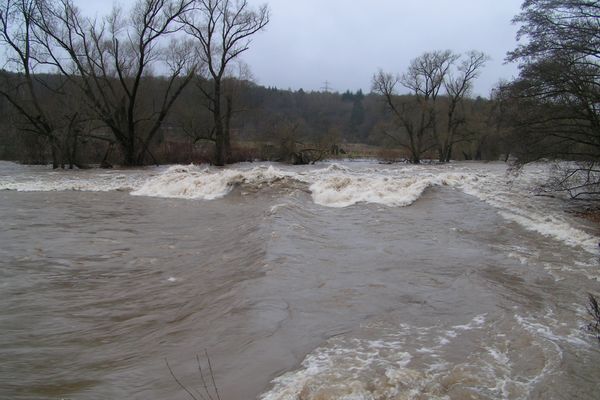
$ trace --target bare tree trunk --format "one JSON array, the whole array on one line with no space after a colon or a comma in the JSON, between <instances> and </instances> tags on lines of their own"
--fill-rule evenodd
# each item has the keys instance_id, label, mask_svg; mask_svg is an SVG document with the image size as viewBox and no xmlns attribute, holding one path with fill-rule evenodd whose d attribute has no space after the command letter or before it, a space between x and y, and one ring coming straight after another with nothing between
<instances>
[{"instance_id":1,"label":"bare tree trunk","mask_svg":"<svg viewBox=\"0 0 600 400\"><path fill-rule=\"evenodd\" d=\"M130 137L124 142L120 142L123 153L125 166L136 166L135 148L133 140L134 139Z\"/></svg>"},{"instance_id":2,"label":"bare tree trunk","mask_svg":"<svg viewBox=\"0 0 600 400\"><path fill-rule=\"evenodd\" d=\"M415 134L412 129L408 129L409 141L410 145L411 157L411 163L415 164L419 164L420 162L420 156L419 143L418 145L419 137L415 138Z\"/></svg>"},{"instance_id":3,"label":"bare tree trunk","mask_svg":"<svg viewBox=\"0 0 600 400\"><path fill-rule=\"evenodd\" d=\"M109 142L107 149L103 158L103 159L100 164L100 168L112 168L112 166L108 161L109 156L112 151L114 144L113 142Z\"/></svg>"},{"instance_id":4,"label":"bare tree trunk","mask_svg":"<svg viewBox=\"0 0 600 400\"><path fill-rule=\"evenodd\" d=\"M60 167L64 167L64 164L62 160L61 153L60 145L57 138L51 136L50 140L53 169L57 169Z\"/></svg>"},{"instance_id":5,"label":"bare tree trunk","mask_svg":"<svg viewBox=\"0 0 600 400\"><path fill-rule=\"evenodd\" d=\"M67 127L67 136L65 142L65 151L67 156L67 160L69 165L69 169L73 169L74 165L77 165L77 148L79 133L78 129L77 124L78 113L76 113L70 117L68 126Z\"/></svg>"},{"instance_id":6,"label":"bare tree trunk","mask_svg":"<svg viewBox=\"0 0 600 400\"><path fill-rule=\"evenodd\" d=\"M67 153L68 168L73 170L73 168L76 163L77 141L77 134L75 133L71 133L70 131L69 135Z\"/></svg>"},{"instance_id":7,"label":"bare tree trunk","mask_svg":"<svg viewBox=\"0 0 600 400\"><path fill-rule=\"evenodd\" d=\"M232 154L231 141L230 130L231 122L233 111L233 100L231 95L226 95L226 110L224 130L224 143L225 159L228 164L232 161Z\"/></svg>"},{"instance_id":8,"label":"bare tree trunk","mask_svg":"<svg viewBox=\"0 0 600 400\"><path fill-rule=\"evenodd\" d=\"M445 162L450 162L452 155L452 144L449 144L447 147L446 155L445 160Z\"/></svg>"},{"instance_id":9,"label":"bare tree trunk","mask_svg":"<svg viewBox=\"0 0 600 400\"><path fill-rule=\"evenodd\" d=\"M215 80L214 85L214 93L213 116L215 127L215 159L214 163L218 166L225 166L225 159L224 144L225 146L223 123L221 112L221 83L219 80Z\"/></svg>"}]
</instances>

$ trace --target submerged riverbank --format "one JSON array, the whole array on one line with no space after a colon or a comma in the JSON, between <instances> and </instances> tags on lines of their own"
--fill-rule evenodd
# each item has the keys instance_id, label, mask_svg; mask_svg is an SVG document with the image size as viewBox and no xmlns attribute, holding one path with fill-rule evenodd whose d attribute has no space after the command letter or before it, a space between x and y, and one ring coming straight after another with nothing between
<instances>
[{"instance_id":1,"label":"submerged riverbank","mask_svg":"<svg viewBox=\"0 0 600 400\"><path fill-rule=\"evenodd\" d=\"M594 338L584 332L587 292L600 292L597 238L594 229L565 210L564 199L533 196L532 190L548 173L544 165L533 166L517 177L507 174L505 164L460 163L442 166L381 165L367 162L347 162L322 166L236 165L223 170L194 165L115 171L58 171L1 163L0 176L0 216L8 228L2 233L0 298L6 306L0 314L0 354L5 361L0 368L0 395L11 398L187 398L166 369L165 358L185 385L201 390L195 356L208 348L222 399L302 399L483 398L595 398L600 352Z\"/></svg>"}]
</instances>

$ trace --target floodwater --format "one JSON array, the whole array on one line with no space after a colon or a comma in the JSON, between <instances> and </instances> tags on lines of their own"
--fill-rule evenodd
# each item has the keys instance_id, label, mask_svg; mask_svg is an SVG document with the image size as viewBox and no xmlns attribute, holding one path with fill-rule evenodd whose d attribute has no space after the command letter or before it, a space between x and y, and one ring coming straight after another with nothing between
<instances>
[{"instance_id":1,"label":"floodwater","mask_svg":"<svg viewBox=\"0 0 600 400\"><path fill-rule=\"evenodd\" d=\"M595 399L600 391L600 343L585 331L587 293L600 294L599 232L568 212L565 200L536 195L532 190L548 176L548 166L536 165L514 177L502 163L459 163L442 166L379 165L367 162L347 162L306 167L245 164L219 170L196 165L113 171L59 171L0 162L0 340L0 399L191 399L170 373L197 398L209 400L203 387L205 382L214 400L212 374L222 400L435 399Z\"/></svg>"}]
</instances>

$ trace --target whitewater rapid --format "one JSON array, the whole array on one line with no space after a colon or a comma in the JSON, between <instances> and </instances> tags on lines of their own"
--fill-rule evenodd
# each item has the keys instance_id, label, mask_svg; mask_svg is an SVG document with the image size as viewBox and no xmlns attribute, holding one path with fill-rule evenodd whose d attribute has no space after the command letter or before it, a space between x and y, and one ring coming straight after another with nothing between
<instances>
[{"instance_id":1,"label":"whitewater rapid","mask_svg":"<svg viewBox=\"0 0 600 400\"><path fill-rule=\"evenodd\" d=\"M184 165L138 170L53 172L37 167L26 169L3 163L4 169L12 168L15 173L0 176L0 190L33 191L89 191L93 192L128 191L134 196L141 196L195 200L213 200L225 197L239 186L243 190L256 191L266 187L286 187L303 188L309 191L314 202L321 206L342 208L362 204L377 204L392 207L409 206L418 200L427 189L443 186L459 190L496 208L502 217L527 229L576 247L580 247L593 254L598 254L600 238L574 222L572 217L564 212L561 198L553 199L537 197L536 190L547 181L552 170L552 165L538 164L527 167L515 175L505 163L461 163L441 165L409 166L401 165L393 166L364 162L345 162L313 167L294 167L272 164L265 165L241 164L222 169L199 165Z\"/></svg>"}]
</instances>

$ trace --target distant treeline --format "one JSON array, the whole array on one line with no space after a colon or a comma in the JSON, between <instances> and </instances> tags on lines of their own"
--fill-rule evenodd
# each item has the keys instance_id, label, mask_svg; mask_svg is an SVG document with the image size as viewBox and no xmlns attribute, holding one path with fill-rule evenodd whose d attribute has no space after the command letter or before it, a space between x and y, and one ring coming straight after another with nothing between
<instances>
[{"instance_id":1,"label":"distant treeline","mask_svg":"<svg viewBox=\"0 0 600 400\"><path fill-rule=\"evenodd\" d=\"M309 162L325 156L373 156L392 161L410 159L410 153L401 147L393 134L395 123L382 95L348 91L343 93L293 91L261 86L246 80L228 78L223 81L231 111L227 123L233 145L232 161L273 160L291 162ZM68 85L60 75L41 74L36 76L36 91L42 94L38 99L63 129L60 135L62 154L60 165L123 164L123 155L109 128L87 111L85 101L76 90L68 91ZM197 78L194 83L185 88L175 103L148 147L148 155L142 164L213 162L214 124L200 87L211 83ZM460 108L461 120L452 159L495 159L509 152L494 101L480 97L465 99ZM28 163L47 163L52 161L51 141L47 138L30 130L31 121L26 120L6 99L0 98L0 158ZM148 76L141 79L145 94L138 107L148 109L145 113L152 114L167 83L166 78ZM20 81L19 74L1 71L0 83ZM410 103L415 102L415 95L398 96L399 101ZM438 159L433 148L425 154L425 158ZM440 111L449 100L442 96L439 101ZM55 88L60 88L64 94L57 94Z\"/></svg>"}]
</instances>

